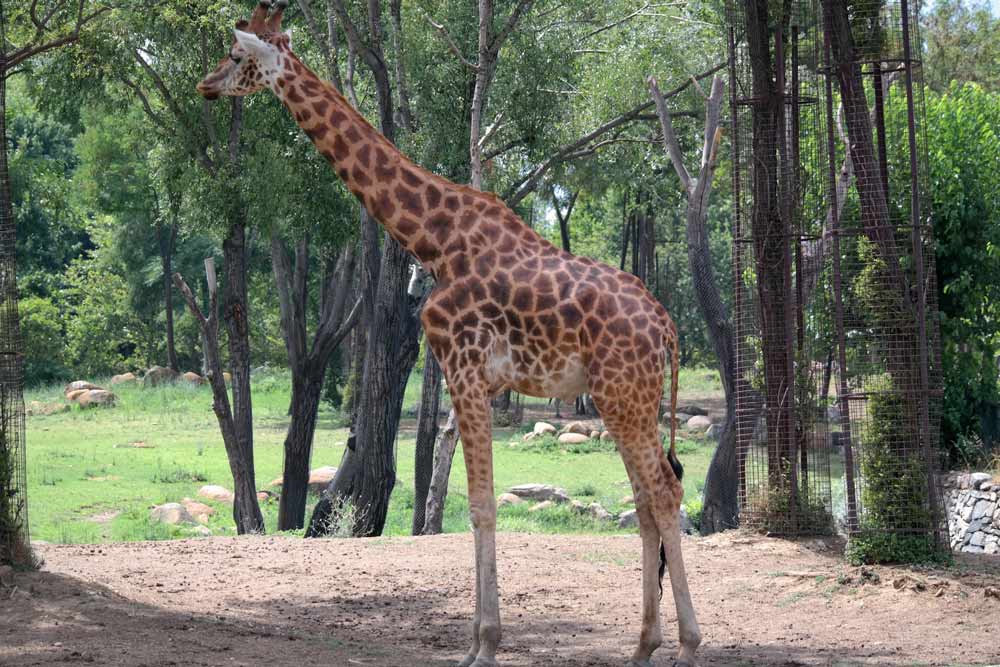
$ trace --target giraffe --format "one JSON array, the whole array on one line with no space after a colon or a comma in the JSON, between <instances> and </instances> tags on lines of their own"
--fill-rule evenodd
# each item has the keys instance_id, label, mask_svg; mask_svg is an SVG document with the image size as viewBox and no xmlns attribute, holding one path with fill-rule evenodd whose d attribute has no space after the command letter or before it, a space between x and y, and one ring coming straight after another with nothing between
<instances>
[{"instance_id":1,"label":"giraffe","mask_svg":"<svg viewBox=\"0 0 1000 667\"><path fill-rule=\"evenodd\" d=\"M659 606L663 568L667 567L677 613L680 646L674 665L693 667L701 639L682 561L679 521L683 471L674 451L679 336L669 315L638 278L588 258L577 257L554 246L531 229L495 195L451 182L417 166L364 119L331 84L322 81L292 53L289 34L280 30L284 5L261 1L249 20L236 23L231 50L196 87L204 98L248 95L267 88L277 95L318 150L368 211L437 281L420 316L429 345L444 371L456 413L468 477L468 493L475 548L476 597L471 646L460 667L494 667L501 635L496 560L496 505L492 465L491 397L508 387L530 396L558 398L568 402L588 391L618 447L632 487L642 540L642 617L639 641L629 665L648 667L662 640ZM657 426L667 356L672 368L670 449L664 453Z\"/></svg>"}]
</instances>

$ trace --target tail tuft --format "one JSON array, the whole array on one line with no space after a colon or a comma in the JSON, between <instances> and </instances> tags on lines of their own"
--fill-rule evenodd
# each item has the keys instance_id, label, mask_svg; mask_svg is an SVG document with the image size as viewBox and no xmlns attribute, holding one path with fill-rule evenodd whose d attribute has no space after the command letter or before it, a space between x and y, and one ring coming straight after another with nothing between
<instances>
[{"instance_id":1,"label":"tail tuft","mask_svg":"<svg viewBox=\"0 0 1000 667\"><path fill-rule=\"evenodd\" d=\"M682 465L678 459L674 450L672 448L667 455L668 461L676 477L680 482L683 478L684 470Z\"/></svg>"}]
</instances>

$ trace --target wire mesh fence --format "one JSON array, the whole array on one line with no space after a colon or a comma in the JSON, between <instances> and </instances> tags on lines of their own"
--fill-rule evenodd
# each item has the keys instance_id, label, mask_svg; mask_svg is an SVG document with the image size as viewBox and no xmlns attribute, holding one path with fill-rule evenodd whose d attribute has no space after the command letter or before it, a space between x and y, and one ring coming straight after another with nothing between
<instances>
[{"instance_id":1,"label":"wire mesh fence","mask_svg":"<svg viewBox=\"0 0 1000 667\"><path fill-rule=\"evenodd\" d=\"M730 1L727 5L733 129L734 246L733 265L737 360L737 450L742 524L781 534L824 533L835 528L835 517L851 535L869 530L934 535L938 522L934 451L939 425L940 372L931 227L920 207L925 157L918 61L911 56L918 22L904 2L812 0L781 3Z\"/></svg>"},{"instance_id":2,"label":"wire mesh fence","mask_svg":"<svg viewBox=\"0 0 1000 667\"><path fill-rule=\"evenodd\" d=\"M0 564L33 565L28 534L25 434L25 415L23 399L23 347L19 324L16 278L15 228L10 197L11 192L6 150L0 150ZM5 105L6 57L7 48L3 7L0 3L0 141L6 142Z\"/></svg>"}]
</instances>

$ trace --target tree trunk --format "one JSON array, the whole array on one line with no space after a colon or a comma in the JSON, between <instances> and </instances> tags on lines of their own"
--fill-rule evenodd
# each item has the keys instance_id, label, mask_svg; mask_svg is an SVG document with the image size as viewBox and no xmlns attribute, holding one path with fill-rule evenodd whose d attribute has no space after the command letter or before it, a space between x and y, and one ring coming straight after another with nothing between
<instances>
[{"instance_id":1,"label":"tree trunk","mask_svg":"<svg viewBox=\"0 0 1000 667\"><path fill-rule=\"evenodd\" d=\"M442 372L428 345L425 344L425 355L421 401L418 417L415 451L414 493L414 507L410 534L418 535L422 532L425 522L427 498L434 464L434 445L438 430L438 415L440 406L441 384Z\"/></svg>"},{"instance_id":2,"label":"tree trunk","mask_svg":"<svg viewBox=\"0 0 1000 667\"><path fill-rule=\"evenodd\" d=\"M302 529L307 499L311 454L325 370L324 364L322 369L315 366L309 369L299 369L293 373L290 420L284 443L283 479L279 504L278 531Z\"/></svg>"},{"instance_id":3,"label":"tree trunk","mask_svg":"<svg viewBox=\"0 0 1000 667\"><path fill-rule=\"evenodd\" d=\"M223 243L226 274L223 302L223 316L227 329L232 382L232 430L236 442L235 453L241 476L234 478L234 516L239 532L264 532L264 523L256 494L253 452L253 431L250 374L250 354L248 312L246 235L244 223L242 219L233 222ZM225 387L217 359L212 370L219 375L218 379Z\"/></svg>"},{"instance_id":4,"label":"tree trunk","mask_svg":"<svg viewBox=\"0 0 1000 667\"><path fill-rule=\"evenodd\" d=\"M172 269L172 259L177 233L177 225L171 225L167 235L161 225L157 225L157 231L162 269L166 327L166 337L168 365L172 370L179 372L175 341L173 302Z\"/></svg>"},{"instance_id":5,"label":"tree trunk","mask_svg":"<svg viewBox=\"0 0 1000 667\"><path fill-rule=\"evenodd\" d=\"M444 429L440 430L437 442L435 446L434 465L426 501L425 520L422 532L423 535L441 534L443 527L443 518L448 489L448 483L454 455L457 447L458 433L456 415L455 410L450 410Z\"/></svg>"}]
</instances>

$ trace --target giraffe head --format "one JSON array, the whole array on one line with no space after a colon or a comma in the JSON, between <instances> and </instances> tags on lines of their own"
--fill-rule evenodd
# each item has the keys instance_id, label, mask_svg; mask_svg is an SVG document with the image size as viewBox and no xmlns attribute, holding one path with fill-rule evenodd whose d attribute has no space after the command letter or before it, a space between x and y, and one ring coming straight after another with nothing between
<instances>
[{"instance_id":1,"label":"giraffe head","mask_svg":"<svg viewBox=\"0 0 1000 667\"><path fill-rule=\"evenodd\" d=\"M278 0L272 13L270 0L260 0L249 21L241 20L235 24L234 39L229 52L218 64L196 87L198 93L211 101L221 96L245 96L274 84L280 70L279 63L280 53L290 51L290 34L281 31L281 19L288 0Z\"/></svg>"}]
</instances>

